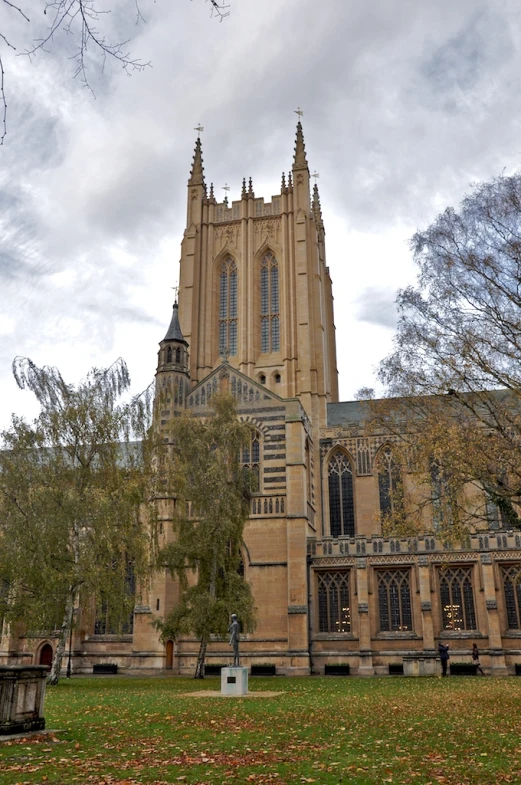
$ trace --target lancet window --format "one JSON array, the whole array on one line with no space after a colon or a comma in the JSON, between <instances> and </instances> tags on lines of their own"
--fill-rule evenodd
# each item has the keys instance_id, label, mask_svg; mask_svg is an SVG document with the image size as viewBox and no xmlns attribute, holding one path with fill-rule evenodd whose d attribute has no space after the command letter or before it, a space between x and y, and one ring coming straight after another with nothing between
<instances>
[{"instance_id":1,"label":"lancet window","mask_svg":"<svg viewBox=\"0 0 521 785\"><path fill-rule=\"evenodd\" d=\"M252 478L252 490L257 491L260 486L260 435L256 430L252 429L250 435L249 442L241 449L241 463L244 469L249 470Z\"/></svg>"},{"instance_id":2,"label":"lancet window","mask_svg":"<svg viewBox=\"0 0 521 785\"><path fill-rule=\"evenodd\" d=\"M279 295L279 279L278 262L271 251L266 251L261 260L261 272L261 353L267 353L279 351L280 347Z\"/></svg>"},{"instance_id":3,"label":"lancet window","mask_svg":"<svg viewBox=\"0 0 521 785\"><path fill-rule=\"evenodd\" d=\"M354 498L352 469L348 457L342 452L335 452L330 459L328 469L329 512L330 524L330 533L332 537L347 536L354 536L355 532Z\"/></svg>"},{"instance_id":4,"label":"lancet window","mask_svg":"<svg viewBox=\"0 0 521 785\"><path fill-rule=\"evenodd\" d=\"M235 262L230 256L222 261L220 276L219 313L219 355L224 356L229 355L234 357L237 353L237 320L238 316L237 295L238 282L237 269Z\"/></svg>"},{"instance_id":5,"label":"lancet window","mask_svg":"<svg viewBox=\"0 0 521 785\"><path fill-rule=\"evenodd\" d=\"M318 591L318 603L319 631L329 633L349 633L351 629L351 618L349 584L349 571L336 571L332 572L317 573Z\"/></svg>"},{"instance_id":6,"label":"lancet window","mask_svg":"<svg viewBox=\"0 0 521 785\"><path fill-rule=\"evenodd\" d=\"M448 630L476 630L476 620L472 581L472 568L461 568L451 568L439 571L440 594L442 614L442 628Z\"/></svg>"},{"instance_id":7,"label":"lancet window","mask_svg":"<svg viewBox=\"0 0 521 785\"><path fill-rule=\"evenodd\" d=\"M387 517L393 514L400 505L403 495L403 489L400 468L390 447L385 447L380 453L378 457L378 482L380 509L382 517Z\"/></svg>"},{"instance_id":8,"label":"lancet window","mask_svg":"<svg viewBox=\"0 0 521 785\"><path fill-rule=\"evenodd\" d=\"M412 621L410 579L410 570L406 569L377 571L380 631L387 632L409 631L413 629Z\"/></svg>"},{"instance_id":9,"label":"lancet window","mask_svg":"<svg viewBox=\"0 0 521 785\"><path fill-rule=\"evenodd\" d=\"M521 564L517 564L502 568L503 585L507 617L508 629L521 629Z\"/></svg>"}]
</instances>

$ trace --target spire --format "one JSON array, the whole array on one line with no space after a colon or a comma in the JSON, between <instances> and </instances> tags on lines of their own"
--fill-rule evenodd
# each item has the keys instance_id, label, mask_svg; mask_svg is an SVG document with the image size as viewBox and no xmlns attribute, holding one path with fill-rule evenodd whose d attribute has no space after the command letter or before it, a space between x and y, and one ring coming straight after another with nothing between
<instances>
[{"instance_id":1,"label":"spire","mask_svg":"<svg viewBox=\"0 0 521 785\"><path fill-rule=\"evenodd\" d=\"M163 341L176 341L188 345L187 341L184 338L181 331L178 315L178 305L177 300L173 306L173 311L171 320L170 325L166 334Z\"/></svg>"},{"instance_id":2,"label":"spire","mask_svg":"<svg viewBox=\"0 0 521 785\"><path fill-rule=\"evenodd\" d=\"M299 119L297 125L296 140L294 156L293 169L307 169L308 167L306 156L302 125Z\"/></svg>"},{"instance_id":3,"label":"spire","mask_svg":"<svg viewBox=\"0 0 521 785\"><path fill-rule=\"evenodd\" d=\"M196 141L190 177L187 185L204 185L204 171L202 155L201 141L199 135Z\"/></svg>"},{"instance_id":4,"label":"spire","mask_svg":"<svg viewBox=\"0 0 521 785\"><path fill-rule=\"evenodd\" d=\"M247 197L246 180L246 178L243 178L242 185L241 198L243 198L243 199Z\"/></svg>"}]
</instances>

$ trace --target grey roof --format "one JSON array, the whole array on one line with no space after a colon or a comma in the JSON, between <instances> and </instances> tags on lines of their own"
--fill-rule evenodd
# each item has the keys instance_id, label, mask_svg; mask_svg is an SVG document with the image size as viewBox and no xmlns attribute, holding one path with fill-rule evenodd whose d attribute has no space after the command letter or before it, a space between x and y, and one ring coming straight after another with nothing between
<instances>
[{"instance_id":1,"label":"grey roof","mask_svg":"<svg viewBox=\"0 0 521 785\"><path fill-rule=\"evenodd\" d=\"M183 344L188 345L182 334L179 322L178 313L178 305L176 301L173 306L173 311L171 321L167 333L162 341L175 341L185 343Z\"/></svg>"},{"instance_id":2,"label":"grey roof","mask_svg":"<svg viewBox=\"0 0 521 785\"><path fill-rule=\"evenodd\" d=\"M327 404L327 423L328 427L341 426L352 424L361 425L369 415L367 403L363 401L348 401L346 402L331 403Z\"/></svg>"}]
</instances>

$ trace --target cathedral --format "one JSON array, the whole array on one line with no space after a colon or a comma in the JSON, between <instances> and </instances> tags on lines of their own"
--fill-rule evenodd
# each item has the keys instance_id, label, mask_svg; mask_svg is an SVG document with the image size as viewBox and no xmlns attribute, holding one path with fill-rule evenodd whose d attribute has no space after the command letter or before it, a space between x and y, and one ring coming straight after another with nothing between
<instances>
[{"instance_id":1,"label":"cathedral","mask_svg":"<svg viewBox=\"0 0 521 785\"><path fill-rule=\"evenodd\" d=\"M186 227L182 241L178 300L158 352L155 422L166 431L177 411L189 410L200 417L210 413L212 394L225 389L236 399L239 418L251 425L251 440L240 459L259 476L258 490L253 496L243 544L244 577L251 585L257 608L257 629L241 639L241 661L255 674L433 675L439 672L438 642L450 643L452 672L464 672L471 663L472 643L477 643L485 671L499 676L521 671L521 587L516 578L521 561L521 534L501 528L498 519L491 520L489 530L471 535L466 548L446 547L432 528L423 536L404 538L382 536L382 515L388 512L393 475L391 438L364 430L364 402L339 402L332 283L325 253L325 231L317 185L311 186L302 126L299 120L291 170L282 176L280 191L268 200L255 194L252 181L243 180L240 200L217 202L212 185L205 183L201 143L198 137L188 182ZM177 587L168 573L154 577L146 604L136 606L126 634L113 635L108 624L79 624L72 645L73 673L85 673L117 666L120 672L194 674L199 642L193 638L162 642L151 622L175 606ZM3 638L0 656L11 663L43 662L53 652L54 639ZM232 660L227 641L214 640L207 650L207 672L214 673Z\"/></svg>"}]
</instances>

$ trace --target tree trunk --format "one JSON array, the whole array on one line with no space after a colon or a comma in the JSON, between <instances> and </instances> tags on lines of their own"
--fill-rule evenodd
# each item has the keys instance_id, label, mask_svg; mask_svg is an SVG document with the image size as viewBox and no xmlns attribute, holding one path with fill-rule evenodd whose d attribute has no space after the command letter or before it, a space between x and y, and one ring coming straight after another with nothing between
<instances>
[{"instance_id":1,"label":"tree trunk","mask_svg":"<svg viewBox=\"0 0 521 785\"><path fill-rule=\"evenodd\" d=\"M62 662L65 651L66 644L72 627L75 601L75 592L71 592L69 595L62 624L60 629L60 633L50 673L47 679L48 685L57 685L60 677Z\"/></svg>"},{"instance_id":2,"label":"tree trunk","mask_svg":"<svg viewBox=\"0 0 521 785\"><path fill-rule=\"evenodd\" d=\"M207 636L203 636L201 639L196 668L194 679L203 679L205 676L205 659L208 640Z\"/></svg>"}]
</instances>

